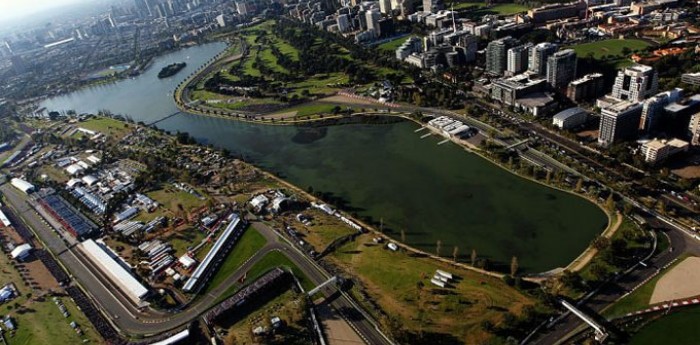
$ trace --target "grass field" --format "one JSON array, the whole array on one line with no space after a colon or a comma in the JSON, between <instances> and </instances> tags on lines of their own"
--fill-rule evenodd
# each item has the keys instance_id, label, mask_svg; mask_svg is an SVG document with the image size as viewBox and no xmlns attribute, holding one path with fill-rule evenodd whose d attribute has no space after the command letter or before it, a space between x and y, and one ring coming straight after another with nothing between
<instances>
[{"instance_id":1,"label":"grass field","mask_svg":"<svg viewBox=\"0 0 700 345\"><path fill-rule=\"evenodd\" d=\"M14 283L20 292L20 296L1 306L2 314L12 316L18 331L13 335L7 332L3 333L8 345L54 344L59 345L78 344L85 340L92 344L101 344L101 339L83 313L79 311L73 302L68 298L60 298L71 315L67 318L63 317L58 308L50 298L37 298L37 293L33 292L33 296L29 299L27 294L32 292L29 288L24 285L18 271L10 264L7 255L0 255L0 284ZM81 337L73 331L69 324L72 320L77 322L85 334Z\"/></svg>"},{"instance_id":2,"label":"grass field","mask_svg":"<svg viewBox=\"0 0 700 345\"><path fill-rule=\"evenodd\" d=\"M274 267L290 268L306 291L313 289L315 286L298 267L285 256L285 255L278 251L272 251L264 256L263 258L254 265L251 268L248 272L245 284L247 284L253 281L258 277Z\"/></svg>"},{"instance_id":3,"label":"grass field","mask_svg":"<svg viewBox=\"0 0 700 345\"><path fill-rule=\"evenodd\" d=\"M99 132L104 134L108 136L121 137L131 130L128 127L129 125L123 122L108 118L94 118L86 121L77 123L76 126Z\"/></svg>"},{"instance_id":4,"label":"grass field","mask_svg":"<svg viewBox=\"0 0 700 345\"><path fill-rule=\"evenodd\" d=\"M209 283L206 289L205 293L218 286L242 265L246 261L254 255L266 244L266 240L258 231L251 227L248 227L243 235L231 251L228 256Z\"/></svg>"},{"instance_id":5,"label":"grass field","mask_svg":"<svg viewBox=\"0 0 700 345\"><path fill-rule=\"evenodd\" d=\"M530 7L524 5L512 3L505 3L497 4L491 7L487 7L486 3L482 2L455 2L454 9L457 10L474 7L476 8L476 13L483 14L491 14L506 15L510 15L522 12L526 12Z\"/></svg>"},{"instance_id":6,"label":"grass field","mask_svg":"<svg viewBox=\"0 0 700 345\"><path fill-rule=\"evenodd\" d=\"M687 307L662 318L654 321L642 328L638 333L633 336L628 344L633 345L651 345L662 344L685 345L692 345L697 344L700 337L700 327L697 326L700 324L700 307Z\"/></svg>"},{"instance_id":7,"label":"grass field","mask_svg":"<svg viewBox=\"0 0 700 345\"><path fill-rule=\"evenodd\" d=\"M272 251L261 258L258 262L253 265L247 273L247 277L243 284L235 284L228 289L217 299L217 303L227 298L236 292L243 286L251 283L266 272L276 267L288 268L291 269L295 276L306 291L313 289L315 286L298 267L279 251Z\"/></svg>"},{"instance_id":8,"label":"grass field","mask_svg":"<svg viewBox=\"0 0 700 345\"><path fill-rule=\"evenodd\" d=\"M202 200L188 192L182 191L171 186L166 186L166 187L155 191L147 192L147 196L158 202L161 205L159 209L164 208L175 214L181 213L181 209L187 212L191 210L205 205L206 200Z\"/></svg>"},{"instance_id":9,"label":"grass field","mask_svg":"<svg viewBox=\"0 0 700 345\"><path fill-rule=\"evenodd\" d=\"M664 271L664 273L659 274L630 294L618 301L602 313L605 317L611 318L623 316L628 313L647 308L656 285L659 280L676 265L681 262L688 255L685 255L680 257L678 261Z\"/></svg>"},{"instance_id":10,"label":"grass field","mask_svg":"<svg viewBox=\"0 0 700 345\"><path fill-rule=\"evenodd\" d=\"M377 46L378 49L384 51L388 51L393 52L407 40L412 36L404 36L384 43Z\"/></svg>"},{"instance_id":11,"label":"grass field","mask_svg":"<svg viewBox=\"0 0 700 345\"><path fill-rule=\"evenodd\" d=\"M204 232L197 229L190 228L179 232L172 236L168 238L168 239L174 250L177 257L184 255L189 247L194 247L202 241L206 235Z\"/></svg>"},{"instance_id":12,"label":"grass field","mask_svg":"<svg viewBox=\"0 0 700 345\"><path fill-rule=\"evenodd\" d=\"M649 46L650 44L642 40L634 39L609 39L600 41L575 45L569 48L574 49L578 57L581 58L587 57L590 53L597 60L601 60L605 59L612 60L623 60L628 64L633 63L623 53L623 49L627 48L632 51L641 50Z\"/></svg>"},{"instance_id":13,"label":"grass field","mask_svg":"<svg viewBox=\"0 0 700 345\"><path fill-rule=\"evenodd\" d=\"M487 343L491 336L481 328L481 322L488 320L498 325L505 311L510 311L517 315L524 306L534 304L531 300L505 284L500 280L435 262L429 259L412 257L402 252L393 252L372 243L370 235L363 235L356 241L348 244L334 252L331 257L359 277L373 300L377 302L387 314L397 317L405 329L417 330L421 328L421 322L417 315L422 315L422 329L426 332L447 334L466 343ZM457 278L448 289L437 288L429 282L437 268L453 273ZM419 305L426 306L421 311ZM419 284L425 286L419 289Z\"/></svg>"}]
</instances>

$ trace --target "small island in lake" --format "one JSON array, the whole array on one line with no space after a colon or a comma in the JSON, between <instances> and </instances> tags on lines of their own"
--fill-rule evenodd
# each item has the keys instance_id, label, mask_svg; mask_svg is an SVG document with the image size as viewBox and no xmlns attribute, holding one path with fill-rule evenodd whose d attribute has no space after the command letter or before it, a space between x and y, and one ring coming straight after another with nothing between
<instances>
[{"instance_id":1,"label":"small island in lake","mask_svg":"<svg viewBox=\"0 0 700 345\"><path fill-rule=\"evenodd\" d=\"M166 78L172 76L176 74L184 68L186 67L186 63L184 62L180 62L182 63L174 63L164 67L158 74L158 78Z\"/></svg>"}]
</instances>

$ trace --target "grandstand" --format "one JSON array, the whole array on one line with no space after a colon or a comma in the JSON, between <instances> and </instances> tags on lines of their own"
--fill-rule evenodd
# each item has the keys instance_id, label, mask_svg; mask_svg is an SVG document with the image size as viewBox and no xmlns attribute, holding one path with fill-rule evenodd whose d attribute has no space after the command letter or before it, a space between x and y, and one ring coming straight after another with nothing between
<instances>
[{"instance_id":1,"label":"grandstand","mask_svg":"<svg viewBox=\"0 0 700 345\"><path fill-rule=\"evenodd\" d=\"M85 239L95 230L95 226L90 223L81 215L77 213L74 209L70 207L64 199L56 195L49 195L39 200L40 205L54 218L61 223L61 225L77 239Z\"/></svg>"},{"instance_id":2,"label":"grandstand","mask_svg":"<svg viewBox=\"0 0 700 345\"><path fill-rule=\"evenodd\" d=\"M214 270L216 265L225 259L227 252L237 240L243 232L244 227L241 227L240 231L236 231L237 227L242 221L238 215L232 213L230 223L219 237L211 249L207 254L200 264L195 270L192 275L183 286L183 291L190 293L194 291L197 287L202 286ZM232 237L234 239L229 241Z\"/></svg>"}]
</instances>

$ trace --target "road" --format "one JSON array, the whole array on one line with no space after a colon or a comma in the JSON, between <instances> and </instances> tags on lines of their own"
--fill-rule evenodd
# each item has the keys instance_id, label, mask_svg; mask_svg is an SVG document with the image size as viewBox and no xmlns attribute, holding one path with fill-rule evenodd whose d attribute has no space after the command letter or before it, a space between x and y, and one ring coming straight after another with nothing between
<instances>
[{"instance_id":1,"label":"road","mask_svg":"<svg viewBox=\"0 0 700 345\"><path fill-rule=\"evenodd\" d=\"M61 239L58 235L29 205L26 196L8 184L3 184L0 189L17 214L32 229L45 245L59 260L74 278L88 293L111 322L120 330L128 335L151 336L171 330L186 324L214 306L216 300L241 279L251 267L267 254L273 251L281 252L297 265L314 284L319 284L331 277L328 273L290 243L265 224L256 222L252 224L267 240L267 244L217 287L196 299L192 305L177 313L156 312L151 310L140 311L123 297L112 292L117 290L109 281L96 274L94 268L86 266L80 253ZM368 344L392 344L377 328L374 321L346 295L342 294L342 298L335 299L330 304Z\"/></svg>"},{"instance_id":2,"label":"road","mask_svg":"<svg viewBox=\"0 0 700 345\"><path fill-rule=\"evenodd\" d=\"M600 312L633 289L642 282L658 273L660 268L662 268L683 254L687 253L700 256L700 243L690 234L664 222L651 213L646 219L651 227L657 229L670 237L672 251L666 250L657 254L644 263L648 266L637 265L629 274L623 276L614 282L610 282L603 286L600 291L578 307L584 311L591 314ZM544 331L541 335L533 340L529 344L547 345L556 344L583 325L583 321L570 314L552 328Z\"/></svg>"}]
</instances>

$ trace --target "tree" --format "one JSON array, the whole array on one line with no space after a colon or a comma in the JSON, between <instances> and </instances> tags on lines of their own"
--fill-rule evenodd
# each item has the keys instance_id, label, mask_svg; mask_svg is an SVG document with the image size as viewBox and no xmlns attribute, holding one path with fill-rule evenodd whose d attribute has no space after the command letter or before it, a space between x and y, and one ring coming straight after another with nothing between
<instances>
[{"instance_id":1,"label":"tree","mask_svg":"<svg viewBox=\"0 0 700 345\"><path fill-rule=\"evenodd\" d=\"M402 229L400 233L401 238L401 242L404 243L406 243L406 238L405 231Z\"/></svg>"},{"instance_id":2,"label":"tree","mask_svg":"<svg viewBox=\"0 0 700 345\"><path fill-rule=\"evenodd\" d=\"M576 185L576 190L577 192L581 192L583 187L583 179L581 178L579 178Z\"/></svg>"},{"instance_id":3,"label":"tree","mask_svg":"<svg viewBox=\"0 0 700 345\"><path fill-rule=\"evenodd\" d=\"M591 245L597 250L601 251L607 249L610 245L610 241L607 237L603 236L598 236L592 241Z\"/></svg>"},{"instance_id":4,"label":"tree","mask_svg":"<svg viewBox=\"0 0 700 345\"><path fill-rule=\"evenodd\" d=\"M441 240L437 240L436 247L436 256L440 256L441 247L442 243Z\"/></svg>"},{"instance_id":5,"label":"tree","mask_svg":"<svg viewBox=\"0 0 700 345\"><path fill-rule=\"evenodd\" d=\"M475 266L477 258L477 253L475 249L473 249L471 253L471 265L474 266Z\"/></svg>"},{"instance_id":6,"label":"tree","mask_svg":"<svg viewBox=\"0 0 700 345\"><path fill-rule=\"evenodd\" d=\"M511 261L510 270L511 276L515 276L517 272L519 267L518 258L515 256L513 256Z\"/></svg>"},{"instance_id":7,"label":"tree","mask_svg":"<svg viewBox=\"0 0 700 345\"><path fill-rule=\"evenodd\" d=\"M453 256L453 260L456 264L457 263L458 249L458 247L456 246L454 246L452 256Z\"/></svg>"},{"instance_id":8,"label":"tree","mask_svg":"<svg viewBox=\"0 0 700 345\"><path fill-rule=\"evenodd\" d=\"M610 211L614 211L615 209L615 202L613 197L613 193L611 192L608 197L605 204L607 209Z\"/></svg>"}]
</instances>

